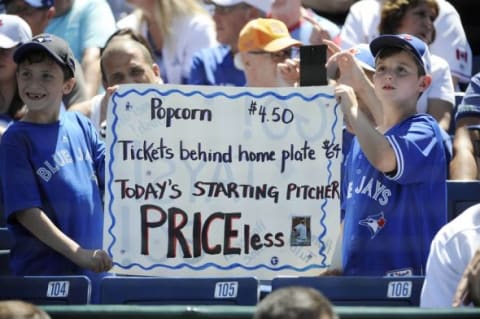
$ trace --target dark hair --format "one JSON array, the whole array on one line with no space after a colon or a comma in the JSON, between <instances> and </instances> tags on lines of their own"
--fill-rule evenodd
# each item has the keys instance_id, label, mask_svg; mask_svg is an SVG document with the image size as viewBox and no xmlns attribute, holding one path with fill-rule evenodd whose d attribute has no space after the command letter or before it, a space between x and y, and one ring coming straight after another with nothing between
<instances>
[{"instance_id":1,"label":"dark hair","mask_svg":"<svg viewBox=\"0 0 480 319\"><path fill-rule=\"evenodd\" d=\"M40 49L36 49L34 50L28 51L28 52L24 54L18 62L17 64L19 65L26 61L31 64L40 63L40 62L49 61L56 64L61 67L63 73L64 79L64 81L69 80L69 79L74 77L74 75L69 67L66 66L59 63L53 58L44 50Z\"/></svg>"},{"instance_id":2,"label":"dark hair","mask_svg":"<svg viewBox=\"0 0 480 319\"><path fill-rule=\"evenodd\" d=\"M326 316L331 319L337 318L330 301L319 291L312 288L295 286L291 286L274 290L258 303L253 319L317 319L322 316Z\"/></svg>"},{"instance_id":3,"label":"dark hair","mask_svg":"<svg viewBox=\"0 0 480 319\"><path fill-rule=\"evenodd\" d=\"M398 29L400 28L402 20L405 16L407 11L413 8L415 8L425 3L426 4L435 11L435 19L439 13L439 9L438 4L436 0L387 0L383 5L381 11L381 17L379 25L378 30L380 34L398 34ZM435 29L434 27L432 37L432 43L435 38Z\"/></svg>"},{"instance_id":4,"label":"dark hair","mask_svg":"<svg viewBox=\"0 0 480 319\"><path fill-rule=\"evenodd\" d=\"M425 75L426 73L424 66L422 64L415 55L405 48L397 47L393 46L389 46L384 48L380 50L375 58L375 62L379 59L384 59L399 53L403 51L408 52L414 61L417 67L417 74L419 77Z\"/></svg>"},{"instance_id":5,"label":"dark hair","mask_svg":"<svg viewBox=\"0 0 480 319\"><path fill-rule=\"evenodd\" d=\"M153 63L155 60L154 56L153 51L147 40L141 34L130 28L122 28L114 32L107 40L103 48L101 48L100 53L101 57L99 58L102 60L103 55L105 51L109 45L115 38L124 37L137 43L141 46L145 48L147 54L145 58ZM101 72L102 78L105 82L106 77L102 61L100 62Z\"/></svg>"}]
</instances>

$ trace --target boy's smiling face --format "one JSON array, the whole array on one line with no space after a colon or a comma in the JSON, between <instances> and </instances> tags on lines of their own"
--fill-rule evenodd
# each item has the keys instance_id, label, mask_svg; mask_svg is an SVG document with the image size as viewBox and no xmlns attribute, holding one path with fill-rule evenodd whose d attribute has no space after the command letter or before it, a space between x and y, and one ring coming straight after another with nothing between
<instances>
[{"instance_id":1,"label":"boy's smiling face","mask_svg":"<svg viewBox=\"0 0 480 319\"><path fill-rule=\"evenodd\" d=\"M40 61L31 63L27 58L18 66L17 78L19 94L21 98L28 108L29 117L41 115L42 118L49 114L53 115L58 114L63 95L69 93L73 87L75 82L74 78L64 80L64 74L61 67L51 59L46 57Z\"/></svg>"},{"instance_id":2,"label":"boy's smiling face","mask_svg":"<svg viewBox=\"0 0 480 319\"><path fill-rule=\"evenodd\" d=\"M404 101L416 101L421 93L430 85L429 76L419 76L418 66L413 55L405 51L400 51L387 57L382 58L378 57L376 61L376 70L374 77L375 92L380 100L385 101L392 102L396 104L404 104Z\"/></svg>"}]
</instances>

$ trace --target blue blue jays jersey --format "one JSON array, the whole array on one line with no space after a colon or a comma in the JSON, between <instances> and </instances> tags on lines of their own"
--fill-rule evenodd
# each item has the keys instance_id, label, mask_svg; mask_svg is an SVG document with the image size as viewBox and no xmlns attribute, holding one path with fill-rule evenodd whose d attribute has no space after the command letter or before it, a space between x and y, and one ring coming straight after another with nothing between
<instances>
[{"instance_id":1,"label":"blue blue jays jersey","mask_svg":"<svg viewBox=\"0 0 480 319\"><path fill-rule=\"evenodd\" d=\"M84 116L75 112L61 112L60 121L50 124L40 124L18 121L11 125L3 135L0 150L0 169L5 208L8 224L16 242L11 250L10 262L13 273L17 275L44 275L79 274L84 273L78 266L43 243L16 221L15 214L19 211L34 207L40 207L52 222L64 233L86 249L100 249L103 244L103 209L102 196L104 185L104 167L105 145L99 138L90 121Z\"/></svg>"},{"instance_id":2,"label":"blue blue jays jersey","mask_svg":"<svg viewBox=\"0 0 480 319\"><path fill-rule=\"evenodd\" d=\"M344 275L423 275L431 241L435 234L446 221L446 160L444 147L440 133L440 129L434 119L425 114L417 114L392 127L385 135L394 150L397 161L397 171L385 175L372 166L361 149L358 141L355 137L346 160L345 175L342 184L343 189L342 210L344 211L343 256Z\"/></svg>"},{"instance_id":3,"label":"blue blue jays jersey","mask_svg":"<svg viewBox=\"0 0 480 319\"><path fill-rule=\"evenodd\" d=\"M229 46L221 45L211 48L206 48L199 51L193 58L188 84L197 85L233 86L245 86L246 82L246 79L243 71L236 68L234 64L234 57Z\"/></svg>"}]
</instances>

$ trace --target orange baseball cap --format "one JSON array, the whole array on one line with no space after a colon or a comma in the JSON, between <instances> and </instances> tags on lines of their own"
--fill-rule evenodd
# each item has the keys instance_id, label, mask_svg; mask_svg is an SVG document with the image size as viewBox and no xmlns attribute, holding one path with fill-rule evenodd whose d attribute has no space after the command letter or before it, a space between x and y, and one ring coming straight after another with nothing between
<instances>
[{"instance_id":1,"label":"orange baseball cap","mask_svg":"<svg viewBox=\"0 0 480 319\"><path fill-rule=\"evenodd\" d=\"M256 51L260 50L268 52L276 52L294 46L299 46L303 44L299 41L292 38L285 24L280 20L268 18L257 18L247 23L240 32L238 43L239 52Z\"/></svg>"}]
</instances>

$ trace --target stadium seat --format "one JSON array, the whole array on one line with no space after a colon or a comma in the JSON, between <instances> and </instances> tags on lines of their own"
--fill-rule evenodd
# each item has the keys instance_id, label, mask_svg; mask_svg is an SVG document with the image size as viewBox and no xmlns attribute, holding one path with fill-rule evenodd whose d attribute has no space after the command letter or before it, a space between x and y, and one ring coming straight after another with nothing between
<instances>
[{"instance_id":1,"label":"stadium seat","mask_svg":"<svg viewBox=\"0 0 480 319\"><path fill-rule=\"evenodd\" d=\"M85 276L0 276L0 300L6 300L17 299L22 300L39 305L84 305L90 303L91 287L91 283L89 278Z\"/></svg>"},{"instance_id":2,"label":"stadium seat","mask_svg":"<svg viewBox=\"0 0 480 319\"><path fill-rule=\"evenodd\" d=\"M305 286L314 288L322 292L335 306L418 306L424 278L423 276L407 277L372 277L362 276L358 277L350 276L320 276L318 277L277 277L272 280L272 291L287 286Z\"/></svg>"},{"instance_id":3,"label":"stadium seat","mask_svg":"<svg viewBox=\"0 0 480 319\"><path fill-rule=\"evenodd\" d=\"M453 219L466 209L480 202L480 181L465 181L447 180L447 217L449 222Z\"/></svg>"},{"instance_id":4,"label":"stadium seat","mask_svg":"<svg viewBox=\"0 0 480 319\"><path fill-rule=\"evenodd\" d=\"M234 278L171 278L149 277L127 276L113 276L103 278L100 285L100 304L114 304L185 305L256 305L258 301L259 289L259 283L257 279L252 277Z\"/></svg>"}]
</instances>

